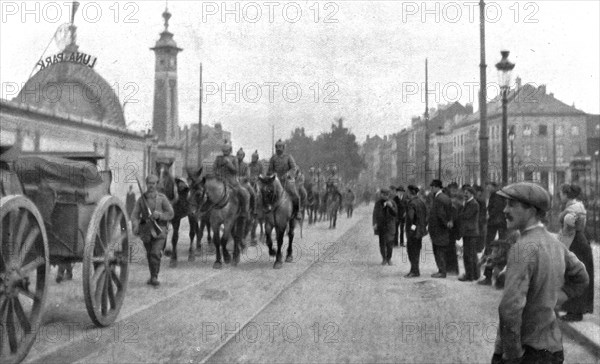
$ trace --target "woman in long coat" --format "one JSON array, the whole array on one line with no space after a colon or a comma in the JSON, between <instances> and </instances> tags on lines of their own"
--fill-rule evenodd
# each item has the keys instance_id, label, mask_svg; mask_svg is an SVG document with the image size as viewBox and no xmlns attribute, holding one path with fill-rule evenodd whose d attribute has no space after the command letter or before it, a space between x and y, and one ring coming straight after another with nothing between
<instances>
[{"instance_id":1,"label":"woman in long coat","mask_svg":"<svg viewBox=\"0 0 600 364\"><path fill-rule=\"evenodd\" d=\"M562 310L568 313L560 318L566 321L581 321L584 314L593 312L594 287L594 278L593 255L591 247L585 236L586 212L584 205L581 201L576 200L582 192L579 186L566 184L561 186L560 193L562 202L565 203L565 207L559 216L559 221L561 225L561 230L559 233L559 238L577 257L584 264L589 277L589 285L583 295L570 299L561 306Z\"/></svg>"}]
</instances>

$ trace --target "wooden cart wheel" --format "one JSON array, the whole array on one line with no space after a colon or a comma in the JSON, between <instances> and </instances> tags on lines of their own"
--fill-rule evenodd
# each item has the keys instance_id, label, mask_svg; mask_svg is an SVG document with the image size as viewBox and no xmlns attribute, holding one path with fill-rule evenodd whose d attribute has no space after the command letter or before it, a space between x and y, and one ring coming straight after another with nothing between
<instances>
[{"instance_id":1,"label":"wooden cart wheel","mask_svg":"<svg viewBox=\"0 0 600 364\"><path fill-rule=\"evenodd\" d=\"M49 285L49 252L46 232L42 217L34 203L24 196L20 195L13 195L0 198L0 234L1 238L0 257L0 363L18 363L25 358L33 344L42 319L46 297L46 289Z\"/></svg>"},{"instance_id":2,"label":"wooden cart wheel","mask_svg":"<svg viewBox=\"0 0 600 364\"><path fill-rule=\"evenodd\" d=\"M88 313L93 322L98 326L107 326L113 323L116 319L125 297L128 277L129 249L128 219L121 201L114 196L106 196L101 199L93 213L88 228L85 243L83 261L83 285L85 302Z\"/></svg>"}]
</instances>

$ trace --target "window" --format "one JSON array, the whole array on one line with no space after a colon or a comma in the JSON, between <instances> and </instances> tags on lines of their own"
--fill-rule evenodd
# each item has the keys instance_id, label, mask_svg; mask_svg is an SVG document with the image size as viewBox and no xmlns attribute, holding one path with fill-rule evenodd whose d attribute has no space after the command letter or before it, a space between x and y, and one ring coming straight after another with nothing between
<instances>
[{"instance_id":1,"label":"window","mask_svg":"<svg viewBox=\"0 0 600 364\"><path fill-rule=\"evenodd\" d=\"M579 127L577 126L573 126L571 129L571 135L574 136L578 136L579 134Z\"/></svg>"},{"instance_id":2,"label":"window","mask_svg":"<svg viewBox=\"0 0 600 364\"><path fill-rule=\"evenodd\" d=\"M539 133L538 131L539 136L547 136L547 125L541 124L539 126Z\"/></svg>"},{"instance_id":3,"label":"window","mask_svg":"<svg viewBox=\"0 0 600 364\"><path fill-rule=\"evenodd\" d=\"M564 133L564 127L562 125L558 125L557 127L556 125L556 135L558 136L562 136Z\"/></svg>"},{"instance_id":4,"label":"window","mask_svg":"<svg viewBox=\"0 0 600 364\"><path fill-rule=\"evenodd\" d=\"M540 148L540 161L542 162L546 162L548 159L548 154L546 150L546 146L545 145L541 145Z\"/></svg>"},{"instance_id":5,"label":"window","mask_svg":"<svg viewBox=\"0 0 600 364\"><path fill-rule=\"evenodd\" d=\"M524 155L526 158L530 158L531 156L531 145L525 145L524 148Z\"/></svg>"},{"instance_id":6,"label":"window","mask_svg":"<svg viewBox=\"0 0 600 364\"><path fill-rule=\"evenodd\" d=\"M556 157L558 165L563 163L564 150L564 146L562 144L558 144L556 147Z\"/></svg>"},{"instance_id":7,"label":"window","mask_svg":"<svg viewBox=\"0 0 600 364\"><path fill-rule=\"evenodd\" d=\"M523 132L523 136L530 136L531 134L531 127L528 125L524 125Z\"/></svg>"}]
</instances>

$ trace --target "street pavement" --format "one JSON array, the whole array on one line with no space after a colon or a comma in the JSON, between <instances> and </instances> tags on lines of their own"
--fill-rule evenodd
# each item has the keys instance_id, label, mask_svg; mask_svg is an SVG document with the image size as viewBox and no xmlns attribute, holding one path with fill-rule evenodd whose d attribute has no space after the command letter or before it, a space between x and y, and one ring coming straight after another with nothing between
<instances>
[{"instance_id":1,"label":"street pavement","mask_svg":"<svg viewBox=\"0 0 600 364\"><path fill-rule=\"evenodd\" d=\"M342 362L471 363L490 362L497 326L497 307L502 291L458 281L453 275L443 279L433 279L428 276L436 270L429 240L424 240L420 278L407 279L402 276L409 271L409 262L404 248L394 250L393 266L381 266L376 236L373 235L370 218L372 205L358 208L353 218L339 217L337 230L328 229L325 221L303 229L303 239L296 230L295 262L285 264L281 270L272 269L273 261L263 244L247 249L238 267L225 266L221 271L212 269L214 256L204 243L195 262L187 262L187 230L180 233L178 268L168 268L168 259L163 259L160 288L155 289L144 284L149 274L140 244L135 245L127 295L118 321L113 326L100 329L94 327L86 313L80 279L80 268L76 267L74 280L52 285L42 328L26 362L60 363L69 362L91 363L170 362L183 363L202 362L217 363L228 362L271 363ZM590 335L581 330L563 339L567 363L598 363L589 345L576 334ZM585 321L595 325L598 313L587 316ZM590 326L592 335L600 326Z\"/></svg>"}]
</instances>

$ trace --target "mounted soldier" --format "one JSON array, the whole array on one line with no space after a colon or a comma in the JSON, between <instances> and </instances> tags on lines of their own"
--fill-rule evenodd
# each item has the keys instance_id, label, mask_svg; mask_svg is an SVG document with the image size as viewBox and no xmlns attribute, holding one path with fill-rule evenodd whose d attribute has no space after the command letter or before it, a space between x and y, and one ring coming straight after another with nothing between
<instances>
[{"instance_id":1,"label":"mounted soldier","mask_svg":"<svg viewBox=\"0 0 600 364\"><path fill-rule=\"evenodd\" d=\"M242 187L238 180L238 159L231 154L232 150L232 145L225 140L222 149L222 155L216 157L213 168L214 174L223 180L227 185L235 190L241 200L242 211L241 216L247 219L249 216L249 208L250 194L246 189Z\"/></svg>"},{"instance_id":2,"label":"mounted soldier","mask_svg":"<svg viewBox=\"0 0 600 364\"><path fill-rule=\"evenodd\" d=\"M241 147L236 154L238 163L238 179L241 185L248 191L250 198L250 211L252 215L256 215L256 195L254 187L250 183L250 169L248 165L244 161L245 153Z\"/></svg>"},{"instance_id":3,"label":"mounted soldier","mask_svg":"<svg viewBox=\"0 0 600 364\"><path fill-rule=\"evenodd\" d=\"M279 139L275 145L276 154L272 156L269 164L268 175L275 173L292 199L293 205L293 211L292 216L299 221L301 218L299 214L299 196L295 184L295 175L297 167L294 158L290 155L284 152L285 144Z\"/></svg>"},{"instance_id":4,"label":"mounted soldier","mask_svg":"<svg viewBox=\"0 0 600 364\"><path fill-rule=\"evenodd\" d=\"M259 156L257 151L256 151L252 154L252 158L251 162L248 167L250 176L250 181L253 186L256 186L257 181L258 177L259 176L263 174L263 164L259 162Z\"/></svg>"}]
</instances>

